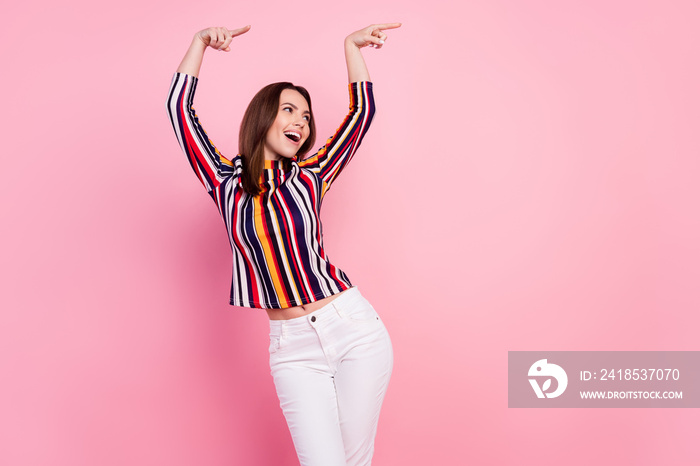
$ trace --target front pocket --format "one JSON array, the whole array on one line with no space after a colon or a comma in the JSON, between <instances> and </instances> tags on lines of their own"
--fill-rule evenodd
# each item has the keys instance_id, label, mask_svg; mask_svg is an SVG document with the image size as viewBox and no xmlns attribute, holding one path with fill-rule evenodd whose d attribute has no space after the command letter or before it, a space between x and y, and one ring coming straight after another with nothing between
<instances>
[{"instance_id":1,"label":"front pocket","mask_svg":"<svg viewBox=\"0 0 700 466\"><path fill-rule=\"evenodd\" d=\"M379 317L374 308L371 305L367 304L345 311L344 310L344 314L348 320L358 323L366 323L375 322L379 321Z\"/></svg>"}]
</instances>

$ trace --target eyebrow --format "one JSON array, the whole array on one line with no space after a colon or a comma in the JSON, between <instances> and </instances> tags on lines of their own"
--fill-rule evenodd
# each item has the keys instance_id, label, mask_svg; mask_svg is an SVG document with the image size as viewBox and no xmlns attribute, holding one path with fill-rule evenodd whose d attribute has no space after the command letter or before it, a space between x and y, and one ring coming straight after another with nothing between
<instances>
[{"instance_id":1,"label":"eyebrow","mask_svg":"<svg viewBox=\"0 0 700 466\"><path fill-rule=\"evenodd\" d=\"M296 110L298 110L298 107L295 105L289 102L286 102L280 105L281 106L286 105L290 105L292 107ZM309 110L302 112L305 114L311 114Z\"/></svg>"}]
</instances>

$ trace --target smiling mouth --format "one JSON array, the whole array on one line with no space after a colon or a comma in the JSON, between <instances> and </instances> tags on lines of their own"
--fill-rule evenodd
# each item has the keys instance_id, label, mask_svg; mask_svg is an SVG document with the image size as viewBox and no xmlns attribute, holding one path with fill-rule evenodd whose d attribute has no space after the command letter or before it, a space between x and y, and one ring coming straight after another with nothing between
<instances>
[{"instance_id":1,"label":"smiling mouth","mask_svg":"<svg viewBox=\"0 0 700 466\"><path fill-rule=\"evenodd\" d=\"M292 132L286 132L284 133L287 138L296 143L297 143L300 141L301 137L299 134Z\"/></svg>"}]
</instances>

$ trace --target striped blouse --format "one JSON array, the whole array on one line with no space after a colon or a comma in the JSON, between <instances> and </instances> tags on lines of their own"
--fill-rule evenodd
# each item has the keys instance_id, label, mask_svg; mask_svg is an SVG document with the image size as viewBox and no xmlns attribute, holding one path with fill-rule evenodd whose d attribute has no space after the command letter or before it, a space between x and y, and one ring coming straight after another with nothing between
<instances>
[{"instance_id":1,"label":"striped blouse","mask_svg":"<svg viewBox=\"0 0 700 466\"><path fill-rule=\"evenodd\" d=\"M371 123L375 110L371 81L349 83L350 110L338 129L315 154L299 162L293 160L291 171L284 172L281 162L265 160L261 183L262 193L254 197L243 190L240 176L243 168L240 154L229 160L218 151L203 129L192 105L198 78L182 73L174 73L166 105L176 136L194 171L215 202L226 227L233 254L233 265L230 304L244 307L277 309L306 304L341 292L353 286L346 274L332 264L324 251L320 213L323 198L333 182L355 153Z\"/></svg>"}]
</instances>

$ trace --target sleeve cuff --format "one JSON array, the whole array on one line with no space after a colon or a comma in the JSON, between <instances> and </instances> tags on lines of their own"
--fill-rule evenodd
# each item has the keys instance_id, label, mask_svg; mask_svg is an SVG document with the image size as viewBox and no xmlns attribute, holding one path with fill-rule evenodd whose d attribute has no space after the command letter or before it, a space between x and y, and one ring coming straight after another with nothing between
<instances>
[{"instance_id":1,"label":"sleeve cuff","mask_svg":"<svg viewBox=\"0 0 700 466\"><path fill-rule=\"evenodd\" d=\"M198 81L198 77L192 75L186 74L188 73L175 72L174 75L176 77L183 77L190 80L194 82L196 82Z\"/></svg>"},{"instance_id":2,"label":"sleeve cuff","mask_svg":"<svg viewBox=\"0 0 700 466\"><path fill-rule=\"evenodd\" d=\"M373 93L373 83L370 81L360 81L358 82L353 82L348 84L348 90L351 95L356 95L360 92L362 88L366 89L368 93Z\"/></svg>"}]
</instances>

